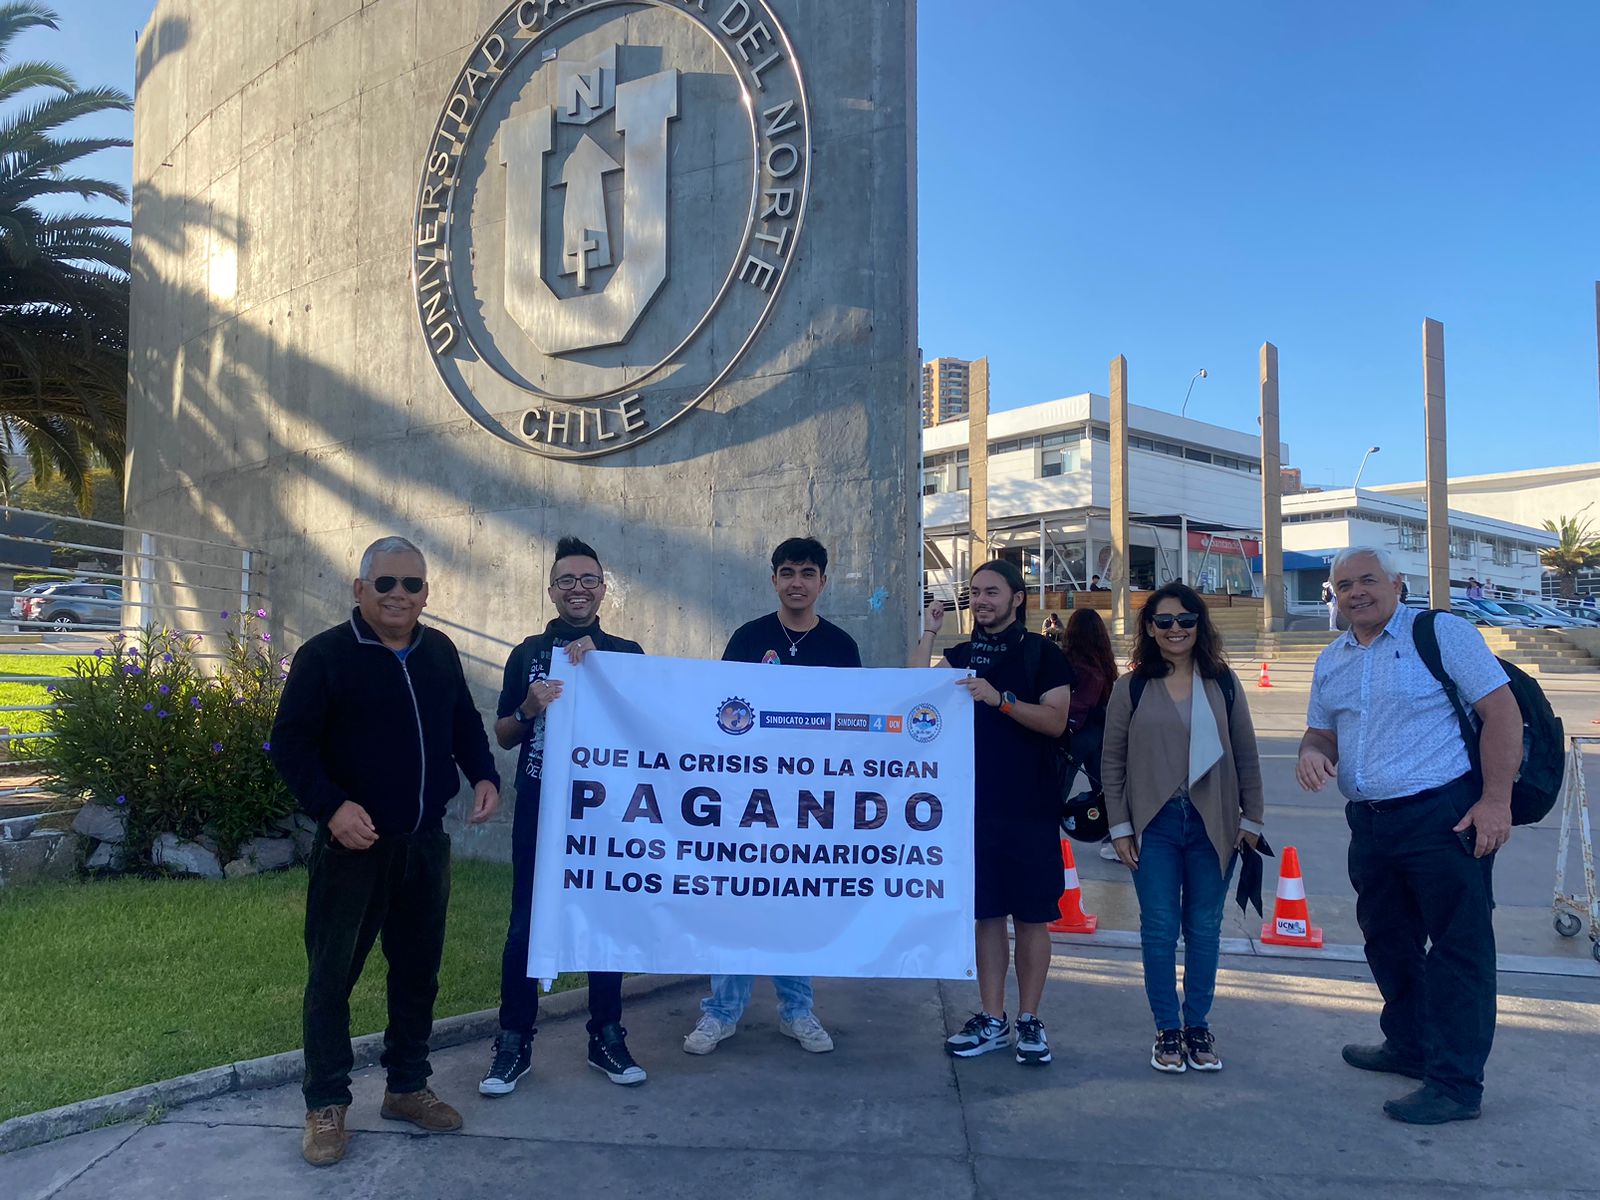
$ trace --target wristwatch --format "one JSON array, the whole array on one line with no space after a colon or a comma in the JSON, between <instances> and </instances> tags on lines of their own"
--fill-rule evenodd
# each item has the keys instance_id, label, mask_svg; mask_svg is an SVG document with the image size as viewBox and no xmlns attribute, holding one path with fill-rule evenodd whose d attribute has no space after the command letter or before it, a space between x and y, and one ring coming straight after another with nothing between
<instances>
[{"instance_id":1,"label":"wristwatch","mask_svg":"<svg viewBox=\"0 0 1600 1200\"><path fill-rule=\"evenodd\" d=\"M514 711L512 715L522 724L528 724L537 718L525 715L519 705Z\"/></svg>"},{"instance_id":2,"label":"wristwatch","mask_svg":"<svg viewBox=\"0 0 1600 1200\"><path fill-rule=\"evenodd\" d=\"M1001 696L1001 702L998 707L1000 713L1009 715L1017 701L1016 695L1010 691L1004 691Z\"/></svg>"}]
</instances>

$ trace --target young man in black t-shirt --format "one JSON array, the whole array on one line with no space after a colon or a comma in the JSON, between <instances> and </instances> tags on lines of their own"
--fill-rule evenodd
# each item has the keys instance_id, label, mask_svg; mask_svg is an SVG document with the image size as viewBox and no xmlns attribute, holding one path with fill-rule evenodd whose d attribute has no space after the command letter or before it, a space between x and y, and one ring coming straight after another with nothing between
<instances>
[{"instance_id":1,"label":"young man in black t-shirt","mask_svg":"<svg viewBox=\"0 0 1600 1200\"><path fill-rule=\"evenodd\" d=\"M1005 1010L1005 991L1010 955L1006 917L1014 923L1019 1004L1015 1046L1017 1063L1046 1066L1052 1059L1038 1010L1050 962L1049 922L1058 918L1063 869L1059 846L1060 795L1052 785L1052 755L1067 722L1073 673L1063 651L1050 640L1026 631L1023 622L1027 593L1020 571L1010 562L995 560L978 567L970 582L974 637L947 650L944 665L975 672L959 682L974 697L975 775L975 941L982 1009L945 1043L948 1054L970 1058L1012 1045ZM944 617L944 606L936 600L924 613L922 635L910 658L913 666L926 666Z\"/></svg>"},{"instance_id":2,"label":"young man in black t-shirt","mask_svg":"<svg viewBox=\"0 0 1600 1200\"><path fill-rule=\"evenodd\" d=\"M731 637L722 656L723 661L853 668L862 666L858 647L851 636L816 613L817 600L826 586L827 550L813 538L791 538L780 544L772 554L772 583L780 604L778 611L744 624ZM703 1016L684 1040L685 1052L702 1055L711 1053L721 1041L733 1035L750 999L755 977L746 975L711 976L712 994L701 1002ZM797 1040L804 1049L817 1054L833 1050L833 1041L812 1012L813 994L810 977L772 977L778 999L780 1032Z\"/></svg>"},{"instance_id":3,"label":"young man in black t-shirt","mask_svg":"<svg viewBox=\"0 0 1600 1200\"><path fill-rule=\"evenodd\" d=\"M602 568L593 547L569 535L558 542L548 593L558 613L542 633L525 638L512 652L506 665L494 732L501 748L519 747L512 843L513 887L511 914L502 956L500 1026L489 1071L480 1083L480 1093L489 1097L509 1094L529 1067L539 1003L538 982L528 977L527 970L546 710L562 696L562 683L548 678L552 655L561 649L575 664L590 650L643 654L640 644L604 633L597 617L606 590ZM621 973L589 972L589 1065L616 1083L629 1086L645 1083L647 1073L630 1057L621 1023Z\"/></svg>"}]
</instances>

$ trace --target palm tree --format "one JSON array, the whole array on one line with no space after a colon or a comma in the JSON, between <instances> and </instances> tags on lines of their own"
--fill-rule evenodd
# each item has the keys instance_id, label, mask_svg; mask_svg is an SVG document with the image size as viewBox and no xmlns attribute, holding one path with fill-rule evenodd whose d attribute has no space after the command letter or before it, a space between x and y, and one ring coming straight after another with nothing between
<instances>
[{"instance_id":1,"label":"palm tree","mask_svg":"<svg viewBox=\"0 0 1600 1200\"><path fill-rule=\"evenodd\" d=\"M1595 529L1591 520L1579 520L1591 505L1586 505L1575 514L1543 522L1544 528L1560 538L1558 545L1539 552L1542 566L1559 573L1561 597L1570 598L1575 597L1577 576L1579 572L1588 568L1600 568L1600 534Z\"/></svg>"},{"instance_id":2,"label":"palm tree","mask_svg":"<svg viewBox=\"0 0 1600 1200\"><path fill-rule=\"evenodd\" d=\"M125 448L129 261L128 221L61 209L67 200L128 202L125 187L76 172L80 160L101 150L131 145L126 138L62 136L59 131L77 119L101 112L131 110L131 98L115 88L80 88L64 68L42 61L11 62L10 44L24 31L39 27L60 29L55 12L30 0L0 3L0 450L24 452L41 482L59 474L73 487L87 511L90 469L100 462L120 472ZM0 454L0 497L9 502L13 481L8 462Z\"/></svg>"}]
</instances>

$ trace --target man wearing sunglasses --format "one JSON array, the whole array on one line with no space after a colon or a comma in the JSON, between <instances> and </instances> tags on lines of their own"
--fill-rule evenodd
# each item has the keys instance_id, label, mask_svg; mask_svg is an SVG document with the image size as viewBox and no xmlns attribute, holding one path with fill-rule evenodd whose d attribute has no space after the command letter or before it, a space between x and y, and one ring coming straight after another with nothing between
<instances>
[{"instance_id":1,"label":"man wearing sunglasses","mask_svg":"<svg viewBox=\"0 0 1600 1200\"><path fill-rule=\"evenodd\" d=\"M435 1132L458 1130L462 1117L428 1088L428 1055L450 886L450 840L443 828L444 812L464 773L475 789L470 824L488 820L497 809L499 781L481 717L474 706L456 649L442 632L418 623L429 594L422 552L404 538L386 537L366 548L354 586L356 606L347 620L309 640L295 656L272 729L270 756L301 808L319 822L310 858L304 935L309 965L303 1012L305 1122L301 1153L312 1166L327 1166L342 1159L349 1141L344 1122L351 1097L350 993L379 934L387 965L388 1024L382 1063L388 1076L380 1115Z\"/></svg>"},{"instance_id":2,"label":"man wearing sunglasses","mask_svg":"<svg viewBox=\"0 0 1600 1200\"><path fill-rule=\"evenodd\" d=\"M593 547L569 535L558 542L547 594L558 612L541 633L528 637L513 650L506 665L494 733L501 748L519 747L512 843L513 889L510 920L502 954L500 1031L494 1043L490 1068L478 1087L483 1096L507 1096L529 1069L539 1003L538 983L527 972L546 710L561 697L562 683L548 678L553 653L562 649L575 664L590 650L642 654L640 644L603 632L597 615L606 591L602 566ZM625 1087L644 1083L648 1076L629 1054L621 1021L621 973L592 971L589 975L588 1065Z\"/></svg>"}]
</instances>

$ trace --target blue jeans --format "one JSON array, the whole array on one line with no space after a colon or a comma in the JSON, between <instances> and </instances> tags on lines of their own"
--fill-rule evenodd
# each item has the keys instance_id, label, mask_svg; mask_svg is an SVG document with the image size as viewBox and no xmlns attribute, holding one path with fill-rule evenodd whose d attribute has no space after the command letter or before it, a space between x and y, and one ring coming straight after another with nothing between
<instances>
[{"instance_id":1,"label":"blue jeans","mask_svg":"<svg viewBox=\"0 0 1600 1200\"><path fill-rule=\"evenodd\" d=\"M701 1001L702 1012L731 1025L739 1021L750 1002L755 977L748 975L712 975L711 980L712 995ZM785 1020L792 1021L811 1012L813 1003L812 983L809 977L771 976L777 996L779 1017Z\"/></svg>"},{"instance_id":2,"label":"blue jeans","mask_svg":"<svg viewBox=\"0 0 1600 1200\"><path fill-rule=\"evenodd\" d=\"M1185 797L1174 797L1147 824L1138 847L1138 868L1131 873L1140 904L1140 929L1145 989L1157 1030L1207 1026L1219 960L1222 915L1237 854L1232 854L1224 872L1199 814ZM1177 993L1176 950L1180 927L1185 945L1184 991L1181 1018Z\"/></svg>"}]
</instances>

